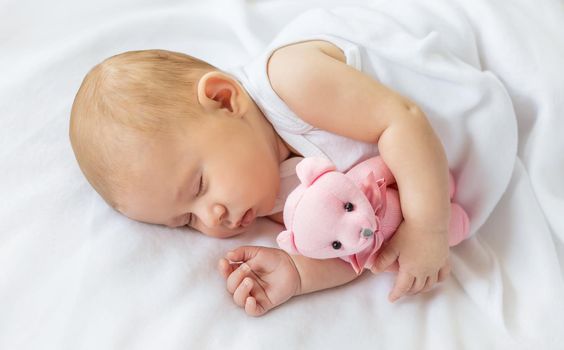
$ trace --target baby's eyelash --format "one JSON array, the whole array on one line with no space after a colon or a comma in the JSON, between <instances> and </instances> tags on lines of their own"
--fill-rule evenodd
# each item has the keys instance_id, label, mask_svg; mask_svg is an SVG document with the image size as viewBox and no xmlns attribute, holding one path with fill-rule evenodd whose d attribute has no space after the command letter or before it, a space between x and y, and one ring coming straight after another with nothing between
<instances>
[{"instance_id":1,"label":"baby's eyelash","mask_svg":"<svg viewBox=\"0 0 564 350\"><path fill-rule=\"evenodd\" d=\"M199 196L202 191L203 187L204 187L203 176L200 176L200 179L198 191L197 190L196 196ZM187 222L186 225L188 226L192 226L193 216L193 214L191 213L187 213L186 216L187 217L186 222Z\"/></svg>"},{"instance_id":2,"label":"baby's eyelash","mask_svg":"<svg viewBox=\"0 0 564 350\"><path fill-rule=\"evenodd\" d=\"M200 177L199 187L197 192L197 196L196 194L197 197L201 192L203 187L203 176Z\"/></svg>"}]
</instances>

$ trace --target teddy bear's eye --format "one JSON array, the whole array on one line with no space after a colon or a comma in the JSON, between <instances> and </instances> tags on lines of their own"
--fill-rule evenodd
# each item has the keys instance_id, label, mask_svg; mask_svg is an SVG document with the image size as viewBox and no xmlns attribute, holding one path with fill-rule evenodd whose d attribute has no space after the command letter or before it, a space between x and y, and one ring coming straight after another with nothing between
<instances>
[{"instance_id":1,"label":"teddy bear's eye","mask_svg":"<svg viewBox=\"0 0 564 350\"><path fill-rule=\"evenodd\" d=\"M345 202L344 209L348 212L349 212L353 211L354 207L352 203L348 202L346 204Z\"/></svg>"},{"instance_id":2,"label":"teddy bear's eye","mask_svg":"<svg viewBox=\"0 0 564 350\"><path fill-rule=\"evenodd\" d=\"M333 241L332 244L333 249L337 250L341 248L342 245L341 242L337 241Z\"/></svg>"}]
</instances>

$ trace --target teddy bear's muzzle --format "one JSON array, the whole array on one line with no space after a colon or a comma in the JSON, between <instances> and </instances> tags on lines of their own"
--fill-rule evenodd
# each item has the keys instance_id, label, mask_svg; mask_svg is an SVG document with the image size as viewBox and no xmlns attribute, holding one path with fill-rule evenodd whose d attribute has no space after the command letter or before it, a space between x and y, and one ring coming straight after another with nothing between
<instances>
[{"instance_id":1,"label":"teddy bear's muzzle","mask_svg":"<svg viewBox=\"0 0 564 350\"><path fill-rule=\"evenodd\" d=\"M369 238L374 235L374 231L369 228L365 228L361 229L361 236L365 238Z\"/></svg>"}]
</instances>

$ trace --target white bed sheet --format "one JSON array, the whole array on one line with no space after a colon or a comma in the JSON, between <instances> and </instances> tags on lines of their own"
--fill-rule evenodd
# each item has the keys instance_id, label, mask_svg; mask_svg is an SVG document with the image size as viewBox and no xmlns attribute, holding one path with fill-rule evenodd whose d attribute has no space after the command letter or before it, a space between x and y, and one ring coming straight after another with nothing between
<instances>
[{"instance_id":1,"label":"white bed sheet","mask_svg":"<svg viewBox=\"0 0 564 350\"><path fill-rule=\"evenodd\" d=\"M564 183L564 68L564 5L559 1L530 2L525 0L449 2L473 28L480 51L480 64L499 78L512 98L518 129L518 144L510 182L499 202L475 236L452 251L453 271L451 278L431 292L390 304L385 300L394 278L389 273L376 276L366 274L347 286L296 298L260 318L249 318L233 304L216 269L217 259L229 249L244 244L274 246L279 226L261 219L249 234L229 240L212 239L180 229L172 229L133 222L110 209L87 184L76 164L67 138L71 101L86 71L105 57L131 49L161 48L190 53L220 67L240 63L259 52L285 23L307 8L353 3L349 1L111 1L81 2L66 0L55 2L3 0L0 7L0 349L267 349L308 349L358 347L397 349L564 349ZM444 1L430 1L424 4L431 9Z\"/></svg>"}]
</instances>

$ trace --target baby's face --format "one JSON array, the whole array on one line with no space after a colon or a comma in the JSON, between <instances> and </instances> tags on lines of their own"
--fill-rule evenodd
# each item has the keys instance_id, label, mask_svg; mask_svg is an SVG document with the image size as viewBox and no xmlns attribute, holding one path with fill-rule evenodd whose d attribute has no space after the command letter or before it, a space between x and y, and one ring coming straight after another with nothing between
<instances>
[{"instance_id":1,"label":"baby's face","mask_svg":"<svg viewBox=\"0 0 564 350\"><path fill-rule=\"evenodd\" d=\"M134 158L136 172L141 175L130 183L126 194L119 201L123 204L117 209L127 216L136 220L175 227L187 225L211 236L220 237L228 237L242 233L259 216L263 216L272 210L279 187L279 156L276 144L277 140L263 125L242 118L226 117L219 112L211 118L207 119L186 135L163 140L141 140L138 154Z\"/></svg>"}]
</instances>

